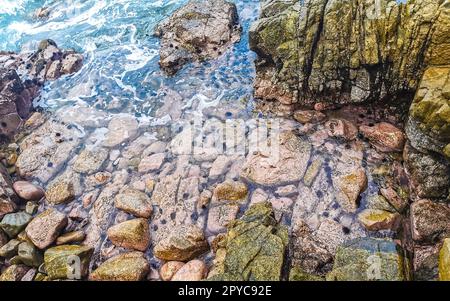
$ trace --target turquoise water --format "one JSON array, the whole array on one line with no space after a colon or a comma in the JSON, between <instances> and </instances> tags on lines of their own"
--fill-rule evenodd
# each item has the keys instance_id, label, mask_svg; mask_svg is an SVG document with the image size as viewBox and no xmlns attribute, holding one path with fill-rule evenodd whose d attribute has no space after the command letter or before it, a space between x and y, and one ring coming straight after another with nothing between
<instances>
[{"instance_id":1,"label":"turquoise water","mask_svg":"<svg viewBox=\"0 0 450 301\"><path fill-rule=\"evenodd\" d=\"M155 25L188 1L184 0L162 0L154 1L132 0L84 0L52 1L0 0L0 50L18 51L25 50L34 50L38 41L48 38L52 39L62 48L72 48L82 53L85 57L84 67L76 74L47 84L35 105L50 109L59 107L65 104L76 103L114 112L130 112L140 116L152 116L171 89L182 95L183 101L188 102L195 98L226 101L235 101L252 98L252 84L255 72L253 63L255 56L248 48L248 32L250 25L258 16L259 0L235 0L244 30L241 41L219 59L201 64L192 64L186 67L174 77L170 78L161 73L158 64L159 40L152 35ZM34 19L34 12L41 7L49 7L51 11L49 18L45 20Z\"/></svg>"}]
</instances>

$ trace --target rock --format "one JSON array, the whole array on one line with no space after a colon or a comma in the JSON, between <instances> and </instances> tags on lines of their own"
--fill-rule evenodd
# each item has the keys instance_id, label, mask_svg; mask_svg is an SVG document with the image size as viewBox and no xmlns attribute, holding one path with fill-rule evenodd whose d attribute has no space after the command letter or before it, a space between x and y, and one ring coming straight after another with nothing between
<instances>
[{"instance_id":1,"label":"rock","mask_svg":"<svg viewBox=\"0 0 450 301\"><path fill-rule=\"evenodd\" d=\"M7 236L3 231L4 230L0 230L0 248L4 246L8 241L8 237Z\"/></svg>"},{"instance_id":2,"label":"rock","mask_svg":"<svg viewBox=\"0 0 450 301\"><path fill-rule=\"evenodd\" d=\"M373 196L369 196L367 199L366 208L368 209L372 209L386 211L391 213L395 213L397 211L383 196L379 195L375 195Z\"/></svg>"},{"instance_id":3,"label":"rock","mask_svg":"<svg viewBox=\"0 0 450 301\"><path fill-rule=\"evenodd\" d=\"M71 243L75 243L82 242L85 238L86 236L84 232L80 230L79 231L69 232L64 234L60 236L56 239L56 244L58 245L62 245Z\"/></svg>"},{"instance_id":4,"label":"rock","mask_svg":"<svg viewBox=\"0 0 450 301\"><path fill-rule=\"evenodd\" d=\"M209 204L212 198L213 194L212 192L208 190L205 190L201 192L198 203L198 207L202 209L206 209Z\"/></svg>"},{"instance_id":5,"label":"rock","mask_svg":"<svg viewBox=\"0 0 450 301\"><path fill-rule=\"evenodd\" d=\"M64 74L71 74L76 72L80 70L82 66L83 59L83 55L77 54L72 53L67 55L66 55L64 59L62 60L61 69L61 73Z\"/></svg>"},{"instance_id":6,"label":"rock","mask_svg":"<svg viewBox=\"0 0 450 301\"><path fill-rule=\"evenodd\" d=\"M288 184L299 181L305 173L308 163L312 146L306 141L298 137L292 132L284 132L279 135L279 150L276 155L272 152L266 154L259 152L249 154L242 169L241 177L251 182L261 185L267 186Z\"/></svg>"},{"instance_id":7,"label":"rock","mask_svg":"<svg viewBox=\"0 0 450 301\"><path fill-rule=\"evenodd\" d=\"M420 200L412 203L410 210L410 219L411 223L412 237L415 241L433 243L450 235L450 208L446 205L435 203L429 200Z\"/></svg>"},{"instance_id":8,"label":"rock","mask_svg":"<svg viewBox=\"0 0 450 301\"><path fill-rule=\"evenodd\" d=\"M359 213L358 216L359 221L364 225L366 229L370 231L387 230L396 230L398 226L400 215L396 213L392 213L387 211L375 209L367 209Z\"/></svg>"},{"instance_id":9,"label":"rock","mask_svg":"<svg viewBox=\"0 0 450 301\"><path fill-rule=\"evenodd\" d=\"M0 218L1 218L6 215L10 214L16 211L16 204L8 200L1 200L0 198Z\"/></svg>"},{"instance_id":10,"label":"rock","mask_svg":"<svg viewBox=\"0 0 450 301\"><path fill-rule=\"evenodd\" d=\"M108 132L103 143L104 147L113 148L128 140L132 139L137 135L138 131L138 123L134 117L127 115L119 115L112 118L108 126Z\"/></svg>"},{"instance_id":11,"label":"rock","mask_svg":"<svg viewBox=\"0 0 450 301\"><path fill-rule=\"evenodd\" d=\"M115 246L126 248L133 249L141 251L145 251L148 247L150 243L150 232L148 223L146 219L139 218L123 222L119 224L115 225L108 229L107 234L108 237Z\"/></svg>"},{"instance_id":12,"label":"rock","mask_svg":"<svg viewBox=\"0 0 450 301\"><path fill-rule=\"evenodd\" d=\"M43 189L42 188L31 183L26 181L18 181L13 184L13 187L18 196L23 199L29 201L39 201L44 195L45 194Z\"/></svg>"},{"instance_id":13,"label":"rock","mask_svg":"<svg viewBox=\"0 0 450 301\"><path fill-rule=\"evenodd\" d=\"M188 261L204 253L208 250L208 244L201 229L196 226L190 225L188 226L180 226L172 230L168 237L161 240L154 248L154 255L160 259L170 261Z\"/></svg>"},{"instance_id":14,"label":"rock","mask_svg":"<svg viewBox=\"0 0 450 301\"><path fill-rule=\"evenodd\" d=\"M303 124L304 124L313 123L311 124L319 123L325 120L327 116L323 113L315 110L297 110L299 111L295 111L293 116L295 120Z\"/></svg>"},{"instance_id":15,"label":"rock","mask_svg":"<svg viewBox=\"0 0 450 301\"><path fill-rule=\"evenodd\" d=\"M450 123L450 108L448 104L450 97L448 90L450 83L450 68L447 66L432 66L425 71L411 106L410 111L410 115L406 127L406 133L413 147L424 152L429 151L438 153L450 160L450 132L448 124ZM447 24L441 23L444 27L448 25L448 9L445 10L443 5L442 14L440 20L447 20ZM450 57L447 53L443 57L444 61ZM448 33L444 30L441 34L448 37ZM445 63L442 65L449 65Z\"/></svg>"},{"instance_id":16,"label":"rock","mask_svg":"<svg viewBox=\"0 0 450 301\"><path fill-rule=\"evenodd\" d=\"M0 163L0 220L5 214L13 213L16 209L15 201L17 201L17 197L14 192L12 182L10 177L5 167Z\"/></svg>"},{"instance_id":17,"label":"rock","mask_svg":"<svg viewBox=\"0 0 450 301\"><path fill-rule=\"evenodd\" d=\"M159 170L161 167L165 159L166 155L163 153L158 153L160 154L155 154L148 157L143 158L139 164L138 169L139 173L147 173L153 171Z\"/></svg>"},{"instance_id":18,"label":"rock","mask_svg":"<svg viewBox=\"0 0 450 301\"><path fill-rule=\"evenodd\" d=\"M403 281L408 279L402 251L400 247L395 244L396 243L389 239L362 238L353 240L347 242L338 248L335 259L333 269L327 276L327 280L336 281L366 281L370 280L387 281Z\"/></svg>"},{"instance_id":19,"label":"rock","mask_svg":"<svg viewBox=\"0 0 450 301\"><path fill-rule=\"evenodd\" d=\"M330 136L343 139L347 141L351 141L356 139L358 134L358 130L354 124L347 120L343 119L332 119L325 124L325 126L328 132L329 136Z\"/></svg>"},{"instance_id":20,"label":"rock","mask_svg":"<svg viewBox=\"0 0 450 301\"><path fill-rule=\"evenodd\" d=\"M325 281L325 279L319 276L313 275L303 272L300 268L296 267L295 267L293 268L292 268L289 274L289 281Z\"/></svg>"},{"instance_id":21,"label":"rock","mask_svg":"<svg viewBox=\"0 0 450 301\"><path fill-rule=\"evenodd\" d=\"M66 227L67 223L67 217L63 214L54 209L48 209L37 216L29 223L25 230L27 235L32 242L36 246L40 249L44 249L51 245L56 239L62 230Z\"/></svg>"},{"instance_id":22,"label":"rock","mask_svg":"<svg viewBox=\"0 0 450 301\"><path fill-rule=\"evenodd\" d=\"M18 246L22 243L21 241L16 239L12 239L0 248L0 257L9 258L10 258L16 255L18 251Z\"/></svg>"},{"instance_id":23,"label":"rock","mask_svg":"<svg viewBox=\"0 0 450 301\"><path fill-rule=\"evenodd\" d=\"M430 153L422 153L407 145L405 148L403 156L405 160L405 164L409 177L413 193L419 198L445 198L448 196L450 184L450 165L446 160L438 157Z\"/></svg>"},{"instance_id":24,"label":"rock","mask_svg":"<svg viewBox=\"0 0 450 301\"><path fill-rule=\"evenodd\" d=\"M149 272L150 268L148 261L144 257L142 253L138 252L131 252L127 253L121 254L109 259L103 263L94 271L89 275L89 279L95 281L138 281L143 280L147 273Z\"/></svg>"},{"instance_id":25,"label":"rock","mask_svg":"<svg viewBox=\"0 0 450 301\"><path fill-rule=\"evenodd\" d=\"M313 106L320 103L335 105L354 103L364 103L396 99L408 92L415 92L426 65L446 65L448 61L448 34L445 29L448 25L448 8L445 3L431 0L405 3L369 0L362 8L358 0L340 1L315 0L302 2L290 1L264 1L259 19L250 29L250 48L258 54L256 83L255 87L256 93L263 82L270 87L277 86L277 91L261 91L258 96L269 101L275 99L286 105ZM436 106L431 112L438 112L440 106ZM423 28L423 20L427 20L426 29ZM393 72L385 73L387 67ZM381 5L380 9L373 9L377 5Z\"/></svg>"},{"instance_id":26,"label":"rock","mask_svg":"<svg viewBox=\"0 0 450 301\"><path fill-rule=\"evenodd\" d=\"M57 205L72 202L75 198L75 194L74 185L72 181L68 180L61 180L52 184L47 190L45 194L47 200L50 204Z\"/></svg>"},{"instance_id":27,"label":"rock","mask_svg":"<svg viewBox=\"0 0 450 301\"><path fill-rule=\"evenodd\" d=\"M29 268L24 265L12 265L7 268L1 275L0 278L0 282L3 281L20 281L24 275L28 272Z\"/></svg>"},{"instance_id":28,"label":"rock","mask_svg":"<svg viewBox=\"0 0 450 301\"><path fill-rule=\"evenodd\" d=\"M412 267L414 279L416 281L435 281L439 279L439 269L438 265L439 259L439 245L429 246L425 246L415 245L413 250L414 254L412 262Z\"/></svg>"},{"instance_id":29,"label":"rock","mask_svg":"<svg viewBox=\"0 0 450 301\"><path fill-rule=\"evenodd\" d=\"M401 130L390 124L385 122L381 122L383 123L378 123L372 126L360 126L359 130L377 149L383 152L402 152L405 144L405 135Z\"/></svg>"},{"instance_id":30,"label":"rock","mask_svg":"<svg viewBox=\"0 0 450 301\"><path fill-rule=\"evenodd\" d=\"M177 272L179 270L185 265L185 263L177 261L169 261L162 266L159 273L160 273L160 276L163 281L171 281L173 277Z\"/></svg>"},{"instance_id":31,"label":"rock","mask_svg":"<svg viewBox=\"0 0 450 301\"><path fill-rule=\"evenodd\" d=\"M221 232L226 229L226 228L231 221L235 220L240 208L240 206L236 204L222 204L213 207L209 209L208 214L207 230L211 233L216 233Z\"/></svg>"},{"instance_id":32,"label":"rock","mask_svg":"<svg viewBox=\"0 0 450 301\"><path fill-rule=\"evenodd\" d=\"M298 193L297 187L294 185L286 185L288 186L284 186L277 188L277 190L275 192L277 196L282 197L291 197L297 195Z\"/></svg>"},{"instance_id":33,"label":"rock","mask_svg":"<svg viewBox=\"0 0 450 301\"><path fill-rule=\"evenodd\" d=\"M183 265L172 277L172 281L199 281L205 278L208 272L207 266L206 265L203 261L199 260L192 260Z\"/></svg>"},{"instance_id":34,"label":"rock","mask_svg":"<svg viewBox=\"0 0 450 301\"><path fill-rule=\"evenodd\" d=\"M440 250L439 255L439 280L442 281L450 281L450 238L446 238Z\"/></svg>"},{"instance_id":35,"label":"rock","mask_svg":"<svg viewBox=\"0 0 450 301\"><path fill-rule=\"evenodd\" d=\"M17 236L21 231L25 229L25 228L31 220L32 218L30 215L24 212L19 212L17 213L13 213L5 215L0 223L0 228L11 238L13 238Z\"/></svg>"},{"instance_id":36,"label":"rock","mask_svg":"<svg viewBox=\"0 0 450 301\"><path fill-rule=\"evenodd\" d=\"M97 148L90 150L86 149L81 152L74 163L73 170L79 173L92 174L98 172L108 157L108 151L102 148Z\"/></svg>"},{"instance_id":37,"label":"rock","mask_svg":"<svg viewBox=\"0 0 450 301\"><path fill-rule=\"evenodd\" d=\"M44 255L45 267L48 276L50 280L63 279L80 280L87 275L90 261L92 255L94 250L91 248L86 246L68 245L64 245L53 247L45 251Z\"/></svg>"},{"instance_id":38,"label":"rock","mask_svg":"<svg viewBox=\"0 0 450 301\"><path fill-rule=\"evenodd\" d=\"M160 61L160 66L167 74L172 75L176 73L186 64L192 61L201 61L218 57L223 53L234 43L240 40L240 28L238 24L238 16L236 6L232 3L222 0L202 0L200 1L190 1L186 5L179 9L168 19L158 25L155 31L155 35L161 38Z\"/></svg>"},{"instance_id":39,"label":"rock","mask_svg":"<svg viewBox=\"0 0 450 301\"><path fill-rule=\"evenodd\" d=\"M311 187L313 183L321 169L323 164L323 160L320 158L313 160L306 171L304 176L303 181L306 186Z\"/></svg>"},{"instance_id":40,"label":"rock","mask_svg":"<svg viewBox=\"0 0 450 301\"><path fill-rule=\"evenodd\" d=\"M18 249L18 256L17 256L21 263L22 263L30 267L34 267L36 268L40 266L43 262L43 257L41 253L36 248L32 243L28 242L23 242L19 244Z\"/></svg>"},{"instance_id":41,"label":"rock","mask_svg":"<svg viewBox=\"0 0 450 301\"><path fill-rule=\"evenodd\" d=\"M31 215L33 215L37 213L39 206L38 204L30 201L28 202L27 203L25 208L25 212Z\"/></svg>"},{"instance_id":42,"label":"rock","mask_svg":"<svg viewBox=\"0 0 450 301\"><path fill-rule=\"evenodd\" d=\"M230 224L226 238L225 247L215 253L225 252L222 260L216 260L214 268L215 274L208 277L209 280L222 280L233 279L261 281L280 281L285 249L288 242L288 233L286 228L277 224L271 205L268 201L251 206L240 219L235 221Z\"/></svg>"},{"instance_id":43,"label":"rock","mask_svg":"<svg viewBox=\"0 0 450 301\"><path fill-rule=\"evenodd\" d=\"M144 193L137 190L131 189L127 189L122 193L118 194L115 199L115 204L116 208L123 210L128 213L132 214L137 217L150 218L153 211L152 204L150 198Z\"/></svg>"},{"instance_id":44,"label":"rock","mask_svg":"<svg viewBox=\"0 0 450 301\"><path fill-rule=\"evenodd\" d=\"M335 186L338 190L337 200L344 209L348 212L354 212L357 210L358 206L357 202L360 194L367 188L368 182L364 169L360 168L353 171L353 172L339 176L336 180Z\"/></svg>"},{"instance_id":45,"label":"rock","mask_svg":"<svg viewBox=\"0 0 450 301\"><path fill-rule=\"evenodd\" d=\"M37 273L37 270L35 269L30 269L21 279L20 281L25 281L29 282L33 281Z\"/></svg>"},{"instance_id":46,"label":"rock","mask_svg":"<svg viewBox=\"0 0 450 301\"><path fill-rule=\"evenodd\" d=\"M237 181L232 181L228 180L224 182L219 184L214 190L213 194L218 200L239 201L246 199L248 194L248 190L247 185L241 182Z\"/></svg>"},{"instance_id":47,"label":"rock","mask_svg":"<svg viewBox=\"0 0 450 301\"><path fill-rule=\"evenodd\" d=\"M401 196L397 192L394 188L390 187L386 187L388 188L380 188L380 191L382 195L389 203L393 208L399 212L403 212L408 205L409 205L407 197Z\"/></svg>"}]
</instances>

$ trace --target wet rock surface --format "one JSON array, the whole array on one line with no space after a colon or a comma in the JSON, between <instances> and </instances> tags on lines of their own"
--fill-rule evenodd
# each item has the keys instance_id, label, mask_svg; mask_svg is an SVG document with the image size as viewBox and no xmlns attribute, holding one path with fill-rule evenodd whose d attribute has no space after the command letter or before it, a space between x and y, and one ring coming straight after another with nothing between
<instances>
[{"instance_id":1,"label":"wet rock surface","mask_svg":"<svg viewBox=\"0 0 450 301\"><path fill-rule=\"evenodd\" d=\"M172 75L176 73L186 64L193 61L202 61L218 57L226 51L229 47L240 39L241 27L240 29L237 10L235 4L224 0L203 0L199 1L191 1L185 6L176 11L172 16L158 25L155 31L155 35L161 38L160 61L160 66L167 74Z\"/></svg>"}]
</instances>

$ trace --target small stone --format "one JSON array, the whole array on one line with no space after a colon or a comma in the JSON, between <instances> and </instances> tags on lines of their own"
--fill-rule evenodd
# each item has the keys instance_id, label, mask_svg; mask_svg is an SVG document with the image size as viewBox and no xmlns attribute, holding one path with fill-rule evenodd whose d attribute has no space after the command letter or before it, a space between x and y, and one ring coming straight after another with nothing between
<instances>
[{"instance_id":1,"label":"small stone","mask_svg":"<svg viewBox=\"0 0 450 301\"><path fill-rule=\"evenodd\" d=\"M65 203L69 203L75 199L75 193L74 186L72 182L67 180L60 180L62 181L58 181L52 185L47 190L45 194L47 200L50 204L57 205Z\"/></svg>"},{"instance_id":2,"label":"small stone","mask_svg":"<svg viewBox=\"0 0 450 301\"><path fill-rule=\"evenodd\" d=\"M375 126L361 126L360 129L361 133L379 150L383 152L391 152L395 151L399 152L403 150L406 141L404 133L399 129L392 125L388 123L383 122L373 125Z\"/></svg>"},{"instance_id":3,"label":"small stone","mask_svg":"<svg viewBox=\"0 0 450 301\"><path fill-rule=\"evenodd\" d=\"M28 282L33 281L37 272L37 270L35 269L30 269L21 279L21 281L26 281Z\"/></svg>"},{"instance_id":4,"label":"small stone","mask_svg":"<svg viewBox=\"0 0 450 301\"><path fill-rule=\"evenodd\" d=\"M188 226L179 226L172 231L169 236L161 240L154 248L154 255L160 259L170 261L188 261L204 253L208 250L208 244L204 236L203 232L199 227L192 225Z\"/></svg>"},{"instance_id":5,"label":"small stone","mask_svg":"<svg viewBox=\"0 0 450 301\"><path fill-rule=\"evenodd\" d=\"M20 260L20 262L28 266L33 267L39 267L43 262L43 257L42 255L32 243L28 242L22 242L18 247L18 257Z\"/></svg>"},{"instance_id":6,"label":"small stone","mask_svg":"<svg viewBox=\"0 0 450 301\"><path fill-rule=\"evenodd\" d=\"M94 271L90 274L89 279L95 281L139 281L143 280L146 275L149 271L150 267L147 260L144 258L143 253L139 252L132 252L119 255L109 259L102 264Z\"/></svg>"},{"instance_id":7,"label":"small stone","mask_svg":"<svg viewBox=\"0 0 450 301\"><path fill-rule=\"evenodd\" d=\"M12 213L16 211L16 205L11 201L7 199L4 199L0 200L0 219L4 216L8 214Z\"/></svg>"},{"instance_id":8,"label":"small stone","mask_svg":"<svg viewBox=\"0 0 450 301\"><path fill-rule=\"evenodd\" d=\"M31 202L27 202L25 210L25 212L31 215L33 215L37 212L39 205L35 203L30 201Z\"/></svg>"},{"instance_id":9,"label":"small stone","mask_svg":"<svg viewBox=\"0 0 450 301\"><path fill-rule=\"evenodd\" d=\"M25 230L27 235L33 243L36 246L40 249L44 249L52 244L56 239L60 233L66 226L68 221L66 216L54 209L48 209L37 216L29 223Z\"/></svg>"},{"instance_id":10,"label":"small stone","mask_svg":"<svg viewBox=\"0 0 450 301\"><path fill-rule=\"evenodd\" d=\"M13 239L11 240L0 248L0 257L9 258L10 258L16 255L18 251L18 247L21 243L21 241L19 240Z\"/></svg>"},{"instance_id":11,"label":"small stone","mask_svg":"<svg viewBox=\"0 0 450 301\"><path fill-rule=\"evenodd\" d=\"M217 186L214 190L214 196L219 200L238 201L246 199L248 194L248 189L247 187L243 182L233 181L228 180L218 185Z\"/></svg>"},{"instance_id":12,"label":"small stone","mask_svg":"<svg viewBox=\"0 0 450 301\"><path fill-rule=\"evenodd\" d=\"M44 190L40 187L29 182L25 181L18 181L13 184L13 187L18 196L23 199L29 201L39 201L43 196L44 198Z\"/></svg>"},{"instance_id":13,"label":"small stone","mask_svg":"<svg viewBox=\"0 0 450 301\"><path fill-rule=\"evenodd\" d=\"M20 281L24 275L28 272L29 268L24 265L12 265L5 270L1 275L0 277L0 281Z\"/></svg>"},{"instance_id":14,"label":"small stone","mask_svg":"<svg viewBox=\"0 0 450 301\"><path fill-rule=\"evenodd\" d=\"M325 124L326 129L327 127L328 133L329 135L334 137L343 139L347 141L355 140L356 139L358 134L358 130L354 124L347 120L343 119L332 119Z\"/></svg>"},{"instance_id":15,"label":"small stone","mask_svg":"<svg viewBox=\"0 0 450 301\"><path fill-rule=\"evenodd\" d=\"M367 199L366 208L369 209L374 209L387 211L393 213L397 212L396 211L396 210L383 196L379 195L375 195L373 196L369 196Z\"/></svg>"},{"instance_id":16,"label":"small stone","mask_svg":"<svg viewBox=\"0 0 450 301\"><path fill-rule=\"evenodd\" d=\"M400 216L400 215L396 213L392 213L387 211L374 209L367 209L362 211L358 216L359 221L365 226L367 230L371 231L386 230L394 230L397 228Z\"/></svg>"},{"instance_id":17,"label":"small stone","mask_svg":"<svg viewBox=\"0 0 450 301\"><path fill-rule=\"evenodd\" d=\"M150 218L153 210L151 201L149 197L144 193L134 189L127 189L126 191L116 196L115 200L115 204L116 208L120 209L137 217Z\"/></svg>"},{"instance_id":18,"label":"small stone","mask_svg":"<svg viewBox=\"0 0 450 301\"><path fill-rule=\"evenodd\" d=\"M58 245L62 245L72 243L77 243L81 242L85 239L86 235L83 231L79 230L80 231L77 231L66 233L60 236L56 239L56 244Z\"/></svg>"},{"instance_id":19,"label":"small stone","mask_svg":"<svg viewBox=\"0 0 450 301\"><path fill-rule=\"evenodd\" d=\"M158 153L160 154L155 154L148 157L143 158L139 164L138 169L139 173L146 173L160 169L165 159L165 154L163 153Z\"/></svg>"},{"instance_id":20,"label":"small stone","mask_svg":"<svg viewBox=\"0 0 450 301\"><path fill-rule=\"evenodd\" d=\"M146 219L139 218L123 222L119 224L115 225L108 229L107 233L108 237L115 246L126 248L133 249L141 251L145 251L148 247L150 243L150 232L148 223Z\"/></svg>"},{"instance_id":21,"label":"small stone","mask_svg":"<svg viewBox=\"0 0 450 301\"><path fill-rule=\"evenodd\" d=\"M439 253L439 280L442 281L450 281L450 238L446 238L444 241Z\"/></svg>"},{"instance_id":22,"label":"small stone","mask_svg":"<svg viewBox=\"0 0 450 301\"><path fill-rule=\"evenodd\" d=\"M163 281L170 281L177 272L179 270L185 265L185 263L177 261L169 261L162 266L160 270L160 276Z\"/></svg>"},{"instance_id":23,"label":"small stone","mask_svg":"<svg viewBox=\"0 0 450 301\"><path fill-rule=\"evenodd\" d=\"M352 213L356 211L358 207L357 201L361 193L367 188L368 182L364 169L360 168L348 174L343 175L337 178L336 187L339 191L337 200L343 208L345 210Z\"/></svg>"},{"instance_id":24,"label":"small stone","mask_svg":"<svg viewBox=\"0 0 450 301\"><path fill-rule=\"evenodd\" d=\"M86 149L81 152L78 156L73 166L73 170L79 173L93 174L100 170L100 169L108 157L108 151L102 148L97 148L90 150Z\"/></svg>"},{"instance_id":25,"label":"small stone","mask_svg":"<svg viewBox=\"0 0 450 301\"><path fill-rule=\"evenodd\" d=\"M203 190L200 195L199 198L198 204L199 208L204 209L208 206L211 200L212 196L213 195L211 191L207 190Z\"/></svg>"},{"instance_id":26,"label":"small stone","mask_svg":"<svg viewBox=\"0 0 450 301\"><path fill-rule=\"evenodd\" d=\"M238 204L222 204L209 209L208 215L207 230L212 233L217 233L227 229L226 228L231 221L235 220L240 208Z\"/></svg>"},{"instance_id":27,"label":"small stone","mask_svg":"<svg viewBox=\"0 0 450 301\"><path fill-rule=\"evenodd\" d=\"M304 184L308 187L311 187L320 171L322 167L323 161L322 159L316 159L312 161L305 173L303 180Z\"/></svg>"},{"instance_id":28,"label":"small stone","mask_svg":"<svg viewBox=\"0 0 450 301\"><path fill-rule=\"evenodd\" d=\"M80 280L86 276L88 271L90 260L94 250L93 248L87 246L67 245L60 246L54 247L45 251L44 255L45 269L50 280L61 279ZM73 264L79 265L77 267Z\"/></svg>"},{"instance_id":29,"label":"small stone","mask_svg":"<svg viewBox=\"0 0 450 301\"><path fill-rule=\"evenodd\" d=\"M200 260L194 260L190 261L184 265L176 272L172 278L172 281L199 281L205 278L208 272L207 268L204 262Z\"/></svg>"},{"instance_id":30,"label":"small stone","mask_svg":"<svg viewBox=\"0 0 450 301\"><path fill-rule=\"evenodd\" d=\"M17 236L21 231L25 229L25 228L31 220L33 218L28 213L24 212L20 212L16 213L13 213L5 215L2 220L0 224L0 228L11 238L13 238Z\"/></svg>"},{"instance_id":31,"label":"small stone","mask_svg":"<svg viewBox=\"0 0 450 301\"><path fill-rule=\"evenodd\" d=\"M315 110L301 110L294 112L294 116L293 114L294 119L300 123L304 124L311 123L319 123L325 120L327 116L323 113Z\"/></svg>"},{"instance_id":32,"label":"small stone","mask_svg":"<svg viewBox=\"0 0 450 301\"><path fill-rule=\"evenodd\" d=\"M406 198L401 197L392 187L387 187L389 188L382 188L381 187L380 192L395 209L399 212L403 212L408 205L408 199Z\"/></svg>"},{"instance_id":33,"label":"small stone","mask_svg":"<svg viewBox=\"0 0 450 301\"><path fill-rule=\"evenodd\" d=\"M276 191L275 190L276 195L280 196L281 197L291 197L296 195L297 193L298 195L298 190L296 186L294 185L288 185L286 186L278 187Z\"/></svg>"}]
</instances>

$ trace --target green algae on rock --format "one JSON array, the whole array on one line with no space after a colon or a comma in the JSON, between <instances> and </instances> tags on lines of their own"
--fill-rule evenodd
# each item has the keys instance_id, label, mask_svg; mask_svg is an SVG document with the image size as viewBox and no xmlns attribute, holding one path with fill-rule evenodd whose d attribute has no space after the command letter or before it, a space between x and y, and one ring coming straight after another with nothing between
<instances>
[{"instance_id":1,"label":"green algae on rock","mask_svg":"<svg viewBox=\"0 0 450 301\"><path fill-rule=\"evenodd\" d=\"M408 280L407 269L401 248L395 244L395 242L389 239L359 238L347 242L338 248L335 259L333 269L327 276L327 280L334 281L364 281L373 280L396 281L401 281Z\"/></svg>"},{"instance_id":2,"label":"green algae on rock","mask_svg":"<svg viewBox=\"0 0 450 301\"><path fill-rule=\"evenodd\" d=\"M50 280L61 279L71 279L72 275L78 277L77 273L79 272L79 277L84 278L87 274L90 260L94 250L93 248L87 246L69 245L61 245L49 249L45 251L44 255L45 269ZM74 268L74 265L78 263L78 259L81 266Z\"/></svg>"},{"instance_id":3,"label":"green algae on rock","mask_svg":"<svg viewBox=\"0 0 450 301\"><path fill-rule=\"evenodd\" d=\"M215 271L214 275L210 275L209 280L237 280L264 281L280 281L285 252L288 241L288 237L287 228L278 224L274 217L272 206L268 201L251 206L239 220L234 221L229 225L228 232L225 238L224 244L225 254L222 261L216 262Z\"/></svg>"}]
</instances>

